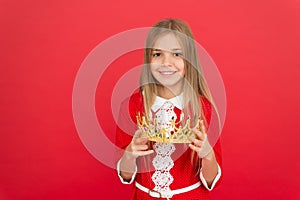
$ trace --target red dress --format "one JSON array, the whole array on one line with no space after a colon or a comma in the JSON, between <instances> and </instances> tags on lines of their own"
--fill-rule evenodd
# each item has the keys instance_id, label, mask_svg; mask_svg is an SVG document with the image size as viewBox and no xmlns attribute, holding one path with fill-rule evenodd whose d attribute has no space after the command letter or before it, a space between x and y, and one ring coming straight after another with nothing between
<instances>
[{"instance_id":1,"label":"red dress","mask_svg":"<svg viewBox=\"0 0 300 200\"><path fill-rule=\"evenodd\" d=\"M194 162L197 158L197 154L194 154L194 159L192 162L192 150L185 144L171 144L166 148L172 148L172 152L168 159L165 155L160 156L157 150L159 147L162 151L165 147L161 142L160 144L152 143L151 148L155 147L156 152L148 156L138 157L137 162L137 172L129 183L137 182L141 185L151 190L160 186L161 182L165 183L164 188L166 189L175 190L187 187L199 182L201 183L200 187L187 192L171 196L170 199L174 200L185 199L183 200L194 199L192 200L210 199L209 192L212 188L208 188L201 172L199 174L199 169L196 165L202 162ZM143 113L144 108L143 105L143 95L139 92L132 95L128 100L123 102L121 109L116 136L116 145L122 149L125 149L132 140L132 136L137 129L136 122L136 116L138 112ZM213 148L219 167L218 175L211 187L219 184L220 181L222 161L221 154L221 149L219 139L217 139ZM147 193L134 186L134 187L131 199L135 200L138 199L148 200L153 199L167 199L165 198L156 198L152 197ZM211 114L211 105L207 100L201 99L202 105L206 119L208 119L208 124ZM165 165L167 161L168 170L161 171L157 170L157 162L160 162L162 159ZM177 122L180 118L181 110L177 107L174 106L173 110L177 117ZM122 152L120 151L117 160L122 156ZM201 173L202 178L199 177Z\"/></svg>"}]
</instances>

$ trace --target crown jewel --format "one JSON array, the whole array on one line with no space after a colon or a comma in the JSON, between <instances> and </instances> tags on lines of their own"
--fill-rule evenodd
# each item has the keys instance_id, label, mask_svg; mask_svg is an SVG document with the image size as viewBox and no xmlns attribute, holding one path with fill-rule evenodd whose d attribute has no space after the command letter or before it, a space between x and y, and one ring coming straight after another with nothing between
<instances>
[{"instance_id":1,"label":"crown jewel","mask_svg":"<svg viewBox=\"0 0 300 200\"><path fill-rule=\"evenodd\" d=\"M175 120L173 116L169 127L162 126L158 121L156 116L153 120L147 120L145 116L141 116L139 112L136 117L137 119L137 124L140 130L142 130L142 136L148 138L148 140L157 142L168 143L191 143L190 139L188 138L191 136L195 138L196 137L194 132L193 131L194 128L197 128L199 131L199 124L200 120L198 119L195 127L191 127L190 120L190 118L187 118L186 122L184 124L182 119L178 122L175 122Z\"/></svg>"}]
</instances>

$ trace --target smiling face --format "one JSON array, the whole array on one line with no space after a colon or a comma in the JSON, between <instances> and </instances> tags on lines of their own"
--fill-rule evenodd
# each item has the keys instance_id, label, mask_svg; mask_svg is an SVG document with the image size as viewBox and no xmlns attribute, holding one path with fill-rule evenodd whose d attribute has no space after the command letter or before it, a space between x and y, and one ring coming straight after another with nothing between
<instances>
[{"instance_id":1,"label":"smiling face","mask_svg":"<svg viewBox=\"0 0 300 200\"><path fill-rule=\"evenodd\" d=\"M153 46L150 62L150 70L153 76L163 87L163 89L169 89L172 93L177 95L181 92L183 83L183 79L185 72L183 54L183 50L177 38L171 33L162 36L157 39Z\"/></svg>"}]
</instances>

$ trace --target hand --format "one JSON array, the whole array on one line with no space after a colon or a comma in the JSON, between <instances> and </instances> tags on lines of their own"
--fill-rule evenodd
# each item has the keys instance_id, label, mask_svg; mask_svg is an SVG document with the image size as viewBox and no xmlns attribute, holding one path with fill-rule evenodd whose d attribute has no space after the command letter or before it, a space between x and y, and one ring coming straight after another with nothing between
<instances>
[{"instance_id":1,"label":"hand","mask_svg":"<svg viewBox=\"0 0 300 200\"><path fill-rule=\"evenodd\" d=\"M127 146L125 154L128 159L134 159L134 161L137 157L142 156L148 155L154 152L153 150L148 150L148 146L147 144L148 138L146 137L141 137L142 132L141 130L137 130L134 135L130 144Z\"/></svg>"},{"instance_id":2,"label":"hand","mask_svg":"<svg viewBox=\"0 0 300 200\"><path fill-rule=\"evenodd\" d=\"M190 144L189 145L190 148L196 152L200 158L208 158L208 159L213 156L213 153L211 145L209 143L207 136L206 131L203 120L201 120L200 123L200 130L194 129L193 130L196 135L196 138L192 137L192 136L189 138L192 143Z\"/></svg>"}]
</instances>

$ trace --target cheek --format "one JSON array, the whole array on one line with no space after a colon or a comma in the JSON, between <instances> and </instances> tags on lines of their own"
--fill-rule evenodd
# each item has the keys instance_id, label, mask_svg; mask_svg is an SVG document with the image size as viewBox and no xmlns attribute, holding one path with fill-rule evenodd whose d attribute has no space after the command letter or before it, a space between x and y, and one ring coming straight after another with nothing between
<instances>
[{"instance_id":1,"label":"cheek","mask_svg":"<svg viewBox=\"0 0 300 200\"><path fill-rule=\"evenodd\" d=\"M176 67L179 69L184 69L184 66L185 64L183 59L178 59L174 62L176 63Z\"/></svg>"},{"instance_id":2,"label":"cheek","mask_svg":"<svg viewBox=\"0 0 300 200\"><path fill-rule=\"evenodd\" d=\"M159 67L160 65L154 62L151 62L150 67L150 71L152 72L156 71Z\"/></svg>"},{"instance_id":3,"label":"cheek","mask_svg":"<svg viewBox=\"0 0 300 200\"><path fill-rule=\"evenodd\" d=\"M177 62L176 65L177 69L183 73L184 75L185 68L185 64L183 60L181 60Z\"/></svg>"},{"instance_id":4,"label":"cheek","mask_svg":"<svg viewBox=\"0 0 300 200\"><path fill-rule=\"evenodd\" d=\"M150 61L151 65L159 65L161 63L159 59L153 59Z\"/></svg>"},{"instance_id":5,"label":"cheek","mask_svg":"<svg viewBox=\"0 0 300 200\"><path fill-rule=\"evenodd\" d=\"M154 64L150 64L150 71L152 75L154 74L157 68Z\"/></svg>"},{"instance_id":6,"label":"cheek","mask_svg":"<svg viewBox=\"0 0 300 200\"><path fill-rule=\"evenodd\" d=\"M185 77L185 68L183 68L181 72L181 76L184 77Z\"/></svg>"}]
</instances>

